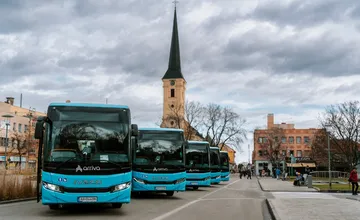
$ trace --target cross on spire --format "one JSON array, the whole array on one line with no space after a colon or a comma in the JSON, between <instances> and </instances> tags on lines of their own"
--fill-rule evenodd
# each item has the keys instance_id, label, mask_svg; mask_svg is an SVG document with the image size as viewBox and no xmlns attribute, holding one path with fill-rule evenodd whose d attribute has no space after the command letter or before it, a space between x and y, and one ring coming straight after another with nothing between
<instances>
[{"instance_id":1,"label":"cross on spire","mask_svg":"<svg viewBox=\"0 0 360 220\"><path fill-rule=\"evenodd\" d=\"M179 1L175 0L173 2L176 10L176 6Z\"/></svg>"}]
</instances>

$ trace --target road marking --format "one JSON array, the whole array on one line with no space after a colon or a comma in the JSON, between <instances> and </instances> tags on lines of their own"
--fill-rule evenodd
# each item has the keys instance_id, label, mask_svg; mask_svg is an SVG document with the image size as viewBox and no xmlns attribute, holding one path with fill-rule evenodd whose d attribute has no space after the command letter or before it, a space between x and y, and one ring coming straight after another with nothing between
<instances>
[{"instance_id":1,"label":"road marking","mask_svg":"<svg viewBox=\"0 0 360 220\"><path fill-rule=\"evenodd\" d=\"M267 197L261 196L263 197L253 198L215 198L203 199L200 201L206 201L221 200L263 200Z\"/></svg>"},{"instance_id":2,"label":"road marking","mask_svg":"<svg viewBox=\"0 0 360 220\"><path fill-rule=\"evenodd\" d=\"M161 215L151 220L161 220L165 219L170 216L178 212L183 209L188 207L195 203L196 203L202 200L206 197L215 193L225 188L227 188L227 186L229 186L239 181L240 180L237 180L232 183L228 185L224 185L223 187L219 188L212 192L208 193L201 197L193 201L187 203L179 207Z\"/></svg>"}]
</instances>

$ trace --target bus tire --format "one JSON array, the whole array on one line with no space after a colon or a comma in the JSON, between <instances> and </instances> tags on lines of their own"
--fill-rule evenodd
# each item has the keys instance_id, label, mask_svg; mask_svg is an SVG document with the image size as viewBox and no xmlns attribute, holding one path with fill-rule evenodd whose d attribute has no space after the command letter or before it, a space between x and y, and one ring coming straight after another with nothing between
<instances>
[{"instance_id":1,"label":"bus tire","mask_svg":"<svg viewBox=\"0 0 360 220\"><path fill-rule=\"evenodd\" d=\"M122 207L122 203L112 203L112 208L121 208Z\"/></svg>"},{"instance_id":2,"label":"bus tire","mask_svg":"<svg viewBox=\"0 0 360 220\"><path fill-rule=\"evenodd\" d=\"M61 207L57 204L52 204L48 206L50 207L49 208L52 210L57 210Z\"/></svg>"},{"instance_id":3,"label":"bus tire","mask_svg":"<svg viewBox=\"0 0 360 220\"><path fill-rule=\"evenodd\" d=\"M174 195L174 191L169 191L165 193L167 194L165 195L169 196L173 196Z\"/></svg>"},{"instance_id":4,"label":"bus tire","mask_svg":"<svg viewBox=\"0 0 360 220\"><path fill-rule=\"evenodd\" d=\"M194 191L195 190L198 190L200 188L197 186L193 186Z\"/></svg>"}]
</instances>

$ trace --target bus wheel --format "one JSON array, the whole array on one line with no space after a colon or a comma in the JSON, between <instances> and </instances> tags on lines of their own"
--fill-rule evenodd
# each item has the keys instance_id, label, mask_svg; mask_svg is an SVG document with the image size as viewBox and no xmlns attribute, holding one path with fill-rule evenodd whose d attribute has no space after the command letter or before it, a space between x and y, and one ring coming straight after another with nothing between
<instances>
[{"instance_id":1,"label":"bus wheel","mask_svg":"<svg viewBox=\"0 0 360 220\"><path fill-rule=\"evenodd\" d=\"M169 196L173 196L174 195L174 191L170 191L165 193L167 194L165 195Z\"/></svg>"},{"instance_id":2,"label":"bus wheel","mask_svg":"<svg viewBox=\"0 0 360 220\"><path fill-rule=\"evenodd\" d=\"M195 190L198 190L199 187L197 186L193 186L194 191Z\"/></svg>"},{"instance_id":3,"label":"bus wheel","mask_svg":"<svg viewBox=\"0 0 360 220\"><path fill-rule=\"evenodd\" d=\"M53 205L49 205L49 208L52 210L57 210L61 207L57 204L51 204Z\"/></svg>"},{"instance_id":4,"label":"bus wheel","mask_svg":"<svg viewBox=\"0 0 360 220\"><path fill-rule=\"evenodd\" d=\"M122 203L112 203L112 207L115 208L121 208L122 207Z\"/></svg>"}]
</instances>

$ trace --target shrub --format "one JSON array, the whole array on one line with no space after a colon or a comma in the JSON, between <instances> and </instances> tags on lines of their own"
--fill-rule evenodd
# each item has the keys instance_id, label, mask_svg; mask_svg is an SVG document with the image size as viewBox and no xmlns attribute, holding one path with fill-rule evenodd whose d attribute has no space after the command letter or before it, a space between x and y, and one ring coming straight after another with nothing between
<instances>
[{"instance_id":1,"label":"shrub","mask_svg":"<svg viewBox=\"0 0 360 220\"><path fill-rule=\"evenodd\" d=\"M5 172L1 177L0 184L0 201L7 200L26 198L35 197L36 195L36 190L35 186L29 178L25 178L24 176L20 175L10 175Z\"/></svg>"}]
</instances>

